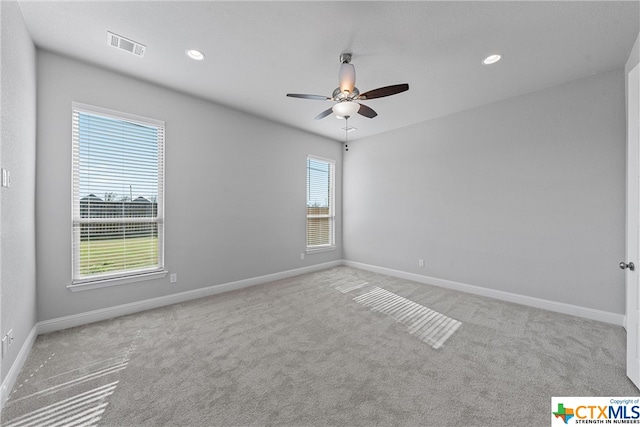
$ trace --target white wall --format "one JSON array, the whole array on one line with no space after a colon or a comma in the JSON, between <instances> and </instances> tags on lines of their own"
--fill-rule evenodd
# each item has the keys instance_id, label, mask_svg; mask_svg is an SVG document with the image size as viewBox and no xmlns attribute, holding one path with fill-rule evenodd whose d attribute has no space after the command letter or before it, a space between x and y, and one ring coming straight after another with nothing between
<instances>
[{"instance_id":1,"label":"white wall","mask_svg":"<svg viewBox=\"0 0 640 427\"><path fill-rule=\"evenodd\" d=\"M0 296L0 332L3 337L12 328L15 339L7 355L3 358L1 377L3 381L36 322L35 230L35 204L36 120L36 54L18 5L14 2L2 1L0 5L1 19L1 104L0 165L11 172L11 188L0 188Z\"/></svg>"},{"instance_id":2,"label":"white wall","mask_svg":"<svg viewBox=\"0 0 640 427\"><path fill-rule=\"evenodd\" d=\"M113 306L341 259L342 250L307 255L302 261L300 255L305 249L305 219L306 155L312 154L335 159L337 167L337 213L341 211L341 191L342 149L341 144L108 71L38 50L37 233L38 319L42 321ZM178 275L178 284L170 285L168 276L164 279L73 293L66 289L71 277L71 101L89 104L166 121L166 206L165 257L167 270ZM341 243L341 220L337 219L337 243Z\"/></svg>"},{"instance_id":3,"label":"white wall","mask_svg":"<svg viewBox=\"0 0 640 427\"><path fill-rule=\"evenodd\" d=\"M637 37L633 47L630 52L629 56L625 65L625 98L626 102L627 112L629 111L628 98L627 100L628 77L629 73L640 63L640 33L638 37Z\"/></svg>"},{"instance_id":4,"label":"white wall","mask_svg":"<svg viewBox=\"0 0 640 427\"><path fill-rule=\"evenodd\" d=\"M625 66L625 76L640 62L640 34L635 42Z\"/></svg>"},{"instance_id":5,"label":"white wall","mask_svg":"<svg viewBox=\"0 0 640 427\"><path fill-rule=\"evenodd\" d=\"M617 264L624 256L625 156L624 70L619 69L354 142L344 157L343 206L344 232L344 256L346 260L614 313L624 314L624 281ZM425 268L418 267L419 258L425 259Z\"/></svg>"}]
</instances>

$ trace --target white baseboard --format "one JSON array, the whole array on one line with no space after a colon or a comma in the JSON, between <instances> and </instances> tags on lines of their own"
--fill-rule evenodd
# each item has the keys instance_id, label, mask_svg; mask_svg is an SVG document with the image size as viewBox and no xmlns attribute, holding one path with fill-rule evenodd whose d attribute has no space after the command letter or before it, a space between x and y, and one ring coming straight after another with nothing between
<instances>
[{"instance_id":1,"label":"white baseboard","mask_svg":"<svg viewBox=\"0 0 640 427\"><path fill-rule=\"evenodd\" d=\"M42 334L78 326L161 307L221 293L292 277L303 274L326 269L342 265L342 261L339 260L296 269L241 280L207 287L126 304L91 311L44 321L38 323L38 333Z\"/></svg>"},{"instance_id":2,"label":"white baseboard","mask_svg":"<svg viewBox=\"0 0 640 427\"><path fill-rule=\"evenodd\" d=\"M34 326L21 348L7 375L0 386L0 413L9 397L9 393L12 389L38 335L109 319L121 316L208 296L261 284L335 267L342 265L343 261L339 260L251 278L165 296L72 315L40 322Z\"/></svg>"},{"instance_id":3,"label":"white baseboard","mask_svg":"<svg viewBox=\"0 0 640 427\"><path fill-rule=\"evenodd\" d=\"M208 296L261 284L335 267L342 265L413 281L483 296L505 301L617 325L625 327L625 319L624 315L516 294L402 271L345 260L325 263L251 278L141 301L39 322L34 326L26 339L0 388L0 412L9 396L8 391L12 389L38 335L117 317Z\"/></svg>"},{"instance_id":4,"label":"white baseboard","mask_svg":"<svg viewBox=\"0 0 640 427\"><path fill-rule=\"evenodd\" d=\"M347 260L343 260L343 265L364 270L413 281L455 290L505 301L555 312L603 322L620 326L625 326L625 315L614 313L558 302L522 295L477 286L448 280L442 279L381 267L366 264Z\"/></svg>"},{"instance_id":5,"label":"white baseboard","mask_svg":"<svg viewBox=\"0 0 640 427\"><path fill-rule=\"evenodd\" d=\"M38 335L38 324L34 325L22 346L17 356L0 387L0 408L3 408L9 397L9 393L13 388L20 372L26 361L30 353L32 347Z\"/></svg>"}]
</instances>

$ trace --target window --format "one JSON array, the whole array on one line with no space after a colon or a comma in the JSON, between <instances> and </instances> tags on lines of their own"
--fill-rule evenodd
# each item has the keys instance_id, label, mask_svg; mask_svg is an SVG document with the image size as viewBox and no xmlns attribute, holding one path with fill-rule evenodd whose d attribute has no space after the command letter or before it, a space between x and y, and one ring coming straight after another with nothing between
<instances>
[{"instance_id":1,"label":"window","mask_svg":"<svg viewBox=\"0 0 640 427\"><path fill-rule=\"evenodd\" d=\"M310 156L307 159L307 223L306 230L307 250L314 250L328 248L333 248L335 244L334 237L335 210L334 203L334 173L335 165L334 161Z\"/></svg>"},{"instance_id":2,"label":"window","mask_svg":"<svg viewBox=\"0 0 640 427\"><path fill-rule=\"evenodd\" d=\"M72 221L73 225L73 285L96 281L142 275L163 270L163 239L164 123L162 122L77 103L73 103L72 123L73 169Z\"/></svg>"}]
</instances>

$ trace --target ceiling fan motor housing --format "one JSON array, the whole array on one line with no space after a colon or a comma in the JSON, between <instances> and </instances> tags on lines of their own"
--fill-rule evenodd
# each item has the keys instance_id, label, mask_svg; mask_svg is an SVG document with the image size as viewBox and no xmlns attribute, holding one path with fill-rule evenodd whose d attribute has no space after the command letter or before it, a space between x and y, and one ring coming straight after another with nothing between
<instances>
[{"instance_id":1,"label":"ceiling fan motor housing","mask_svg":"<svg viewBox=\"0 0 640 427\"><path fill-rule=\"evenodd\" d=\"M339 87L334 90L332 94L332 99L335 101L339 102L344 101L348 101L356 99L360 94L359 89L354 86L351 92L345 92L341 91L341 88Z\"/></svg>"}]
</instances>

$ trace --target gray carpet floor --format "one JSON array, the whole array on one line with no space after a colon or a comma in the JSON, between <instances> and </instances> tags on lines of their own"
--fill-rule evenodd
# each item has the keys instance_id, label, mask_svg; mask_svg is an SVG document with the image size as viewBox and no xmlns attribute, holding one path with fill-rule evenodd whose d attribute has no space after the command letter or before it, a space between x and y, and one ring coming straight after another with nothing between
<instances>
[{"instance_id":1,"label":"gray carpet floor","mask_svg":"<svg viewBox=\"0 0 640 427\"><path fill-rule=\"evenodd\" d=\"M625 331L620 327L421 284L346 267L339 267L254 287L39 336L2 413L3 427L74 425L127 426L337 425L342 426L402 425L411 426L549 426L552 396L640 396L640 392L625 376Z\"/></svg>"}]
</instances>

